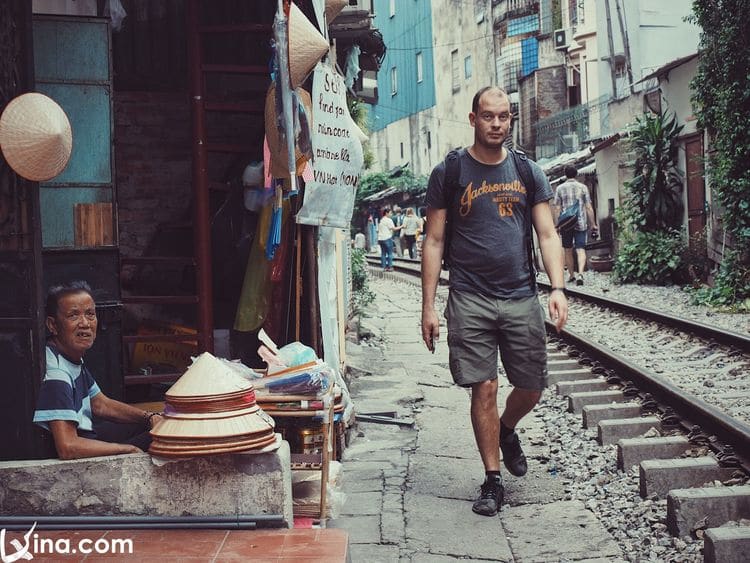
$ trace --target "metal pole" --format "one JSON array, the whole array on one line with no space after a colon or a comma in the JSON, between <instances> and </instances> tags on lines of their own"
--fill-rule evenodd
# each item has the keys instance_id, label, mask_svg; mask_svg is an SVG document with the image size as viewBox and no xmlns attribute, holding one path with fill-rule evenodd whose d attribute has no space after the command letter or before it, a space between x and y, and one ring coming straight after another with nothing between
<instances>
[{"instance_id":1,"label":"metal pole","mask_svg":"<svg viewBox=\"0 0 750 563\"><path fill-rule=\"evenodd\" d=\"M609 59L612 93L612 99L618 99L616 80L616 71L615 58L612 27L610 7L609 0L605 0L607 30L607 34L610 60Z\"/></svg>"},{"instance_id":2,"label":"metal pole","mask_svg":"<svg viewBox=\"0 0 750 563\"><path fill-rule=\"evenodd\" d=\"M190 76L190 93L193 141L192 152L193 209L194 219L194 243L197 268L196 276L197 288L198 337L199 351L213 352L213 322L210 233L209 222L209 209L205 115L203 95L202 40L198 28L199 16L198 11L200 7L197 0L189 0L187 5L188 49Z\"/></svg>"}]
</instances>

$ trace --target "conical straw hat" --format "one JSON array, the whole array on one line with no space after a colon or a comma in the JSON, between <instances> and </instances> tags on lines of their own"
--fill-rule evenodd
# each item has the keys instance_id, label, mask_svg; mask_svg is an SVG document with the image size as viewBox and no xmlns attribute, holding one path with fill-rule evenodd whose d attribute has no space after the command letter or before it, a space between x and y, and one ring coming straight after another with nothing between
<instances>
[{"instance_id":1,"label":"conical straw hat","mask_svg":"<svg viewBox=\"0 0 750 563\"><path fill-rule=\"evenodd\" d=\"M265 105L265 131L271 159L271 175L275 178L289 178L288 159L287 147L282 145L276 118L275 85L271 84L267 93ZM305 108L309 125L312 129L312 101L309 93L300 87L295 90ZM295 147L296 169L298 176L302 173L307 160Z\"/></svg>"},{"instance_id":2,"label":"conical straw hat","mask_svg":"<svg viewBox=\"0 0 750 563\"><path fill-rule=\"evenodd\" d=\"M8 103L0 118L0 148L7 162L16 173L30 181L46 181L58 175L67 166L72 150L72 135L70 123L63 109L52 99L40 93L30 92L17 97Z\"/></svg>"},{"instance_id":3,"label":"conical straw hat","mask_svg":"<svg viewBox=\"0 0 750 563\"><path fill-rule=\"evenodd\" d=\"M226 394L234 394L240 391L253 389L252 384L225 365L210 353L204 351L191 365L172 387L165 394L166 399L186 397L208 397Z\"/></svg>"},{"instance_id":4,"label":"conical straw hat","mask_svg":"<svg viewBox=\"0 0 750 563\"><path fill-rule=\"evenodd\" d=\"M302 84L310 72L330 48L328 42L297 6L292 1L288 18L288 53L290 77L292 87L296 88Z\"/></svg>"},{"instance_id":5,"label":"conical straw hat","mask_svg":"<svg viewBox=\"0 0 750 563\"><path fill-rule=\"evenodd\" d=\"M325 10L326 20L329 25L348 4L348 0L326 0L325 6Z\"/></svg>"}]
</instances>

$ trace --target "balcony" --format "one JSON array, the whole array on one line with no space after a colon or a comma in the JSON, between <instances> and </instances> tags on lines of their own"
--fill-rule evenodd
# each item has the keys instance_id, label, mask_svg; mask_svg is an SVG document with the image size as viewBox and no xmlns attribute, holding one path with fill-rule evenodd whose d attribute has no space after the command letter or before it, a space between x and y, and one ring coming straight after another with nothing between
<instances>
[{"instance_id":1,"label":"balcony","mask_svg":"<svg viewBox=\"0 0 750 563\"><path fill-rule=\"evenodd\" d=\"M494 27L497 28L508 20L539 13L539 0L507 0L505 9L500 14L496 16L493 22Z\"/></svg>"}]
</instances>

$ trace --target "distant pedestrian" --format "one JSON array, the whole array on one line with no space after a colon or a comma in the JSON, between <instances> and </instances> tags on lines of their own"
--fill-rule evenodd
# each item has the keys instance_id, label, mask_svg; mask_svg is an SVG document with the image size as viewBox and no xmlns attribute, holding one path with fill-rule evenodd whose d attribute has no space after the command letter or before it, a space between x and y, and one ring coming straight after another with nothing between
<instances>
[{"instance_id":1,"label":"distant pedestrian","mask_svg":"<svg viewBox=\"0 0 750 563\"><path fill-rule=\"evenodd\" d=\"M381 266L384 271L393 271L393 247L394 249L393 236L396 228L391 218L391 210L386 208L382 211L382 216L379 222L377 231L378 241L381 251Z\"/></svg>"},{"instance_id":2,"label":"distant pedestrian","mask_svg":"<svg viewBox=\"0 0 750 563\"><path fill-rule=\"evenodd\" d=\"M391 218L394 224L397 229L394 233L393 237L394 245L394 250L395 256L399 257L403 256L401 241L402 229L398 228L403 225L404 215L400 207L396 206L393 208L393 212Z\"/></svg>"},{"instance_id":3,"label":"distant pedestrian","mask_svg":"<svg viewBox=\"0 0 750 563\"><path fill-rule=\"evenodd\" d=\"M417 235L422 229L422 220L416 216L412 208L407 208L403 226L404 245L408 250L410 258L415 260L416 252L416 241Z\"/></svg>"},{"instance_id":4,"label":"distant pedestrian","mask_svg":"<svg viewBox=\"0 0 750 563\"><path fill-rule=\"evenodd\" d=\"M543 312L538 300L533 268L527 248L532 223L537 235L552 288L548 302L549 313L559 332L567 321L567 302L563 290L563 259L549 204L553 192L541 169L534 162L527 162L534 181L525 186L521 173L522 157L503 146L511 125L510 100L503 90L494 86L480 89L474 97L468 123L474 128L474 144L458 153L460 168L456 186L446 186L446 162L439 163L431 173L426 196L429 229L423 244L422 269L422 338L431 351L439 335L439 323L434 304L447 232L450 228L450 286L446 312L450 368L455 384L471 389L471 419L475 437L485 470L485 480L473 508L474 513L491 516L500 510L504 492L500 470L500 449L506 469L518 477L527 472L527 462L515 429L520 420L537 404L547 383L546 339ZM508 397L503 415L499 416L497 404L498 380L497 360L498 346L506 374L514 388ZM529 208L532 195L534 208Z\"/></svg>"},{"instance_id":5,"label":"distant pedestrian","mask_svg":"<svg viewBox=\"0 0 750 563\"><path fill-rule=\"evenodd\" d=\"M565 173L567 180L558 186L554 198L555 221L563 211L578 201L579 207L578 217L575 227L560 233L565 254L565 263L568 273L568 282L574 282L579 286L583 285L583 274L586 263L586 249L588 225L591 225L592 234L598 231L598 226L596 222L587 186L576 180L577 170L575 166L570 165L565 167ZM576 253L577 267L576 272L574 257L574 248Z\"/></svg>"}]
</instances>

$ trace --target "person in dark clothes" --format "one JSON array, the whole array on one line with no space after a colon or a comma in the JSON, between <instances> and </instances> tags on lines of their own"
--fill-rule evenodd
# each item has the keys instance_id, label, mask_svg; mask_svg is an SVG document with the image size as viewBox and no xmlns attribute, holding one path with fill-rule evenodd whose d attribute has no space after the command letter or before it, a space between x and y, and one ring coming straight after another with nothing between
<instances>
[{"instance_id":1,"label":"person in dark clothes","mask_svg":"<svg viewBox=\"0 0 750 563\"><path fill-rule=\"evenodd\" d=\"M517 477L527 472L527 462L515 429L520 420L537 404L547 383L546 339L543 310L540 304L526 243L532 226L536 232L552 288L548 303L549 314L559 332L567 321L568 307L563 288L563 256L549 204L553 194L545 175L536 163L528 162L534 185L525 185L520 170L521 162L504 145L512 119L508 95L499 87L488 87L477 91L468 120L474 129L474 144L459 151L460 173L456 194L445 185L446 166L444 161L435 167L429 180L426 199L429 230L423 244L422 269L422 338L431 351L439 335L439 322L435 307L435 298L444 250L446 229L451 228L449 295L446 310L450 370L455 384L471 389L471 419L475 437L485 471L485 480L472 510L476 513L492 517L500 510L504 491L500 467L500 449L507 470ZM497 405L498 381L498 350L512 389L500 418ZM447 227L448 208L452 209Z\"/></svg>"},{"instance_id":2,"label":"person in dark clothes","mask_svg":"<svg viewBox=\"0 0 750 563\"><path fill-rule=\"evenodd\" d=\"M49 289L46 305L46 326L50 333L46 349L46 372L40 388L33 422L51 432L58 455L61 459L73 459L118 454L137 453L148 449L151 439L149 431L161 418L159 414L146 411L107 397L99 388L83 359L84 353L93 346L97 331L96 307L89 284L78 280L69 284L55 286Z\"/></svg>"}]
</instances>

